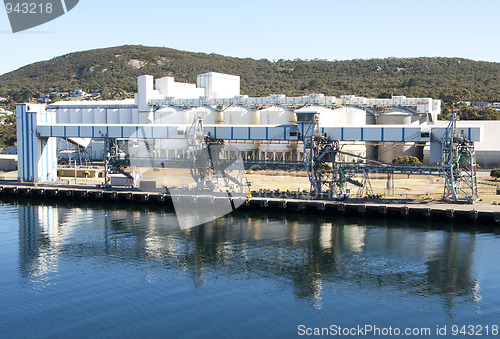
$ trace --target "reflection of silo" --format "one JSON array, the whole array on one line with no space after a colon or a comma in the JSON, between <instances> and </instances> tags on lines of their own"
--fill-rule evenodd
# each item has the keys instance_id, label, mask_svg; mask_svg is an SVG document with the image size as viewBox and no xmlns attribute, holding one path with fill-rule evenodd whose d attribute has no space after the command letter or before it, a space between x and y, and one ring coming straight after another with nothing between
<instances>
[{"instance_id":1,"label":"reflection of silo","mask_svg":"<svg viewBox=\"0 0 500 339\"><path fill-rule=\"evenodd\" d=\"M366 117L367 115L365 110L352 107L348 106L344 106L333 111L335 126L343 127L350 126L364 126L366 123ZM341 143L342 149L345 152L357 155L357 156L366 157L366 147L364 142L357 142ZM345 157L345 161L353 161L352 157Z\"/></svg>"},{"instance_id":2,"label":"reflection of silo","mask_svg":"<svg viewBox=\"0 0 500 339\"><path fill-rule=\"evenodd\" d=\"M260 143L259 152L259 159L264 160L281 160L290 161L296 159L297 147L297 141L288 142L270 141L264 141ZM260 123L266 125L282 125L295 123L295 114L290 110L281 106L271 106L260 111Z\"/></svg>"},{"instance_id":3,"label":"reflection of silo","mask_svg":"<svg viewBox=\"0 0 500 339\"><path fill-rule=\"evenodd\" d=\"M180 139L161 139L155 141L155 155L162 158L174 158L181 157L184 153L186 149L186 138ZM180 125L188 123L188 115L186 111L172 107L167 107L157 110L153 115L153 124L169 124Z\"/></svg>"},{"instance_id":4,"label":"reflection of silo","mask_svg":"<svg viewBox=\"0 0 500 339\"><path fill-rule=\"evenodd\" d=\"M378 159L383 162L391 163L394 158L400 156L413 156L422 159L423 149L421 146L417 146L413 143L405 143L383 142L378 148ZM409 108L403 107L397 107L379 115L379 125L392 125L419 126L419 114L415 111Z\"/></svg>"},{"instance_id":5,"label":"reflection of silo","mask_svg":"<svg viewBox=\"0 0 500 339\"><path fill-rule=\"evenodd\" d=\"M364 248L366 240L366 231L367 233L366 227L355 225L348 225L343 228L343 240L345 245L348 250L355 252L362 252Z\"/></svg>"},{"instance_id":6,"label":"reflection of silo","mask_svg":"<svg viewBox=\"0 0 500 339\"><path fill-rule=\"evenodd\" d=\"M238 106L230 107L224 111L223 121L225 125L252 125L259 124L260 118L260 112L244 107ZM230 142L226 144L226 149L232 157L237 155L238 150L244 159L255 159L256 152L258 148L257 144L253 142Z\"/></svg>"}]
</instances>

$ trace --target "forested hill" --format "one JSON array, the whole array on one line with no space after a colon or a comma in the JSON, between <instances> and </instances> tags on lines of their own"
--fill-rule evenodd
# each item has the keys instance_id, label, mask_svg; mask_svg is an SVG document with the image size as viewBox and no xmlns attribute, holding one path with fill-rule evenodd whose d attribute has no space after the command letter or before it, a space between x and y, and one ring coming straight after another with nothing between
<instances>
[{"instance_id":1,"label":"forested hill","mask_svg":"<svg viewBox=\"0 0 500 339\"><path fill-rule=\"evenodd\" d=\"M500 63L474 61L460 58L396 58L342 61L307 60L280 60L276 61L235 58L212 54L186 52L167 48L136 46L121 46L73 53L28 65L17 70L0 76L0 96L6 96L12 100L36 97L54 91L64 92L75 89L81 89L87 92L101 92L104 98L117 98L129 96L136 91L136 77L146 73L156 77L174 76L177 81L195 83L197 74L213 71L232 74L241 76L242 94L257 96L273 94L300 95L319 93L338 96L348 94L370 97L389 97L393 95L440 98L446 102L455 101L500 101Z\"/></svg>"}]
</instances>

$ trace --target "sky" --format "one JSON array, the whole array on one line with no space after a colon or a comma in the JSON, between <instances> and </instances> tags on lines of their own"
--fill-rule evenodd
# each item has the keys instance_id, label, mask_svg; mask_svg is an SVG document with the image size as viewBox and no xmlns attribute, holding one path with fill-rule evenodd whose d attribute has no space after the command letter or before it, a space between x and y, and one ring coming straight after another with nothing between
<instances>
[{"instance_id":1,"label":"sky","mask_svg":"<svg viewBox=\"0 0 500 339\"><path fill-rule=\"evenodd\" d=\"M424 0L420 1L388 0L310 0L306 1L286 0L221 1L191 0L180 1L162 0L106 0L80 0L77 6L66 14L50 22L23 32L13 34L5 10L0 9L0 46L1 50L0 75L9 72L31 63L78 51L124 45L162 46L187 51L213 53L236 57L273 60L284 59L315 59L340 60L397 57L460 57L478 60L500 62L500 26L497 21L500 14L500 0Z\"/></svg>"}]
</instances>

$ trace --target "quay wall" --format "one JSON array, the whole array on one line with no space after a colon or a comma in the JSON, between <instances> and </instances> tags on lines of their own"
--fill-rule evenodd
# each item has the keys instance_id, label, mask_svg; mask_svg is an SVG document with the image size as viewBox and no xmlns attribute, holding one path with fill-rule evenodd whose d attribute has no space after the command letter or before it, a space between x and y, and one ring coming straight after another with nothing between
<instances>
[{"instance_id":1,"label":"quay wall","mask_svg":"<svg viewBox=\"0 0 500 339\"><path fill-rule=\"evenodd\" d=\"M407 201L392 201L388 200L372 201L351 201L313 200L290 198L251 197L245 200L240 209L287 213L302 213L322 215L366 217L373 217L391 219L404 219L446 222L461 224L474 224L500 226L500 208L496 206L482 205L464 205L437 203L422 203ZM0 198L5 197L37 201L71 201L136 204L146 204L173 207L172 198L168 193L86 187L40 186L18 184L0 185ZM228 197L212 197L206 201L217 205L217 201ZM192 195L176 196L175 199L193 199Z\"/></svg>"}]
</instances>

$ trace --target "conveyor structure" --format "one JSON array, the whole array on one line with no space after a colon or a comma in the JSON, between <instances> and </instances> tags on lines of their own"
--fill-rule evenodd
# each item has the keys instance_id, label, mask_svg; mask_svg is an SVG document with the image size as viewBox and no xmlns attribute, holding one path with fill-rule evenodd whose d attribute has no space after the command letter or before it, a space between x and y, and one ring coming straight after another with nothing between
<instances>
[{"instance_id":1,"label":"conveyor structure","mask_svg":"<svg viewBox=\"0 0 500 339\"><path fill-rule=\"evenodd\" d=\"M304 159L298 162L282 163L297 168L306 168L311 184L311 192L318 194L333 194L342 193L346 183L350 181L354 173L396 173L444 175L446 185L444 198L448 201L473 203L477 198L477 187L475 173L473 145L474 141L480 141L482 130L478 127L458 128L452 120L449 127L385 125L373 125L338 127L321 127L318 123L318 113L297 114L298 123L277 125L224 125L202 124L195 121L190 124L80 124L56 123L55 113L46 111L44 106L38 105L22 104L17 106L19 167L19 180L36 182L55 180L57 171L56 138L95 138L118 139L188 139L188 152L196 152L196 148L200 148L200 142L217 143L232 141L300 141L304 146ZM392 165L380 163L359 157L353 157L348 161L343 160L342 155L353 156L343 153L338 143L347 141L394 142L411 142L430 143L432 153L437 151L443 158L442 167ZM193 174L197 181L203 180L203 169L195 166ZM188 138L190 128L196 130L191 132L191 139ZM264 161L259 164L264 166L270 162ZM260 162L253 161L254 166ZM200 132L204 136L200 140Z\"/></svg>"}]
</instances>

